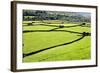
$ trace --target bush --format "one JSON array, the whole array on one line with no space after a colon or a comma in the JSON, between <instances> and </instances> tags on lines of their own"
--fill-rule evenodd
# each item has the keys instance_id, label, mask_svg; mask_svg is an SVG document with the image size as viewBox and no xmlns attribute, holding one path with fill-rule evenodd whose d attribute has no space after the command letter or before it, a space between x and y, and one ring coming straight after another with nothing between
<instances>
[{"instance_id":1,"label":"bush","mask_svg":"<svg viewBox=\"0 0 100 73\"><path fill-rule=\"evenodd\" d=\"M32 23L28 23L28 26L32 26Z\"/></svg>"},{"instance_id":2,"label":"bush","mask_svg":"<svg viewBox=\"0 0 100 73\"><path fill-rule=\"evenodd\" d=\"M64 25L59 25L59 28L64 28Z\"/></svg>"}]
</instances>

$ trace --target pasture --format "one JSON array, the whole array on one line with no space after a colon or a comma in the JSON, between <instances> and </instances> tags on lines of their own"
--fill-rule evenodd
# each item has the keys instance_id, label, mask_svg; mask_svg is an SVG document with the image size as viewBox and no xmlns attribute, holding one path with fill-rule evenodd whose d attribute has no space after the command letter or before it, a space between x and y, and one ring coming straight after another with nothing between
<instances>
[{"instance_id":1,"label":"pasture","mask_svg":"<svg viewBox=\"0 0 100 73\"><path fill-rule=\"evenodd\" d=\"M66 21L64 21L63 25L60 20L46 20L42 21L23 21L23 62L44 62L55 61L59 61L76 60L83 60L90 59L91 57L91 37L90 33L91 35L91 30L90 23L86 23L85 25L82 25L82 23L69 23Z\"/></svg>"}]
</instances>

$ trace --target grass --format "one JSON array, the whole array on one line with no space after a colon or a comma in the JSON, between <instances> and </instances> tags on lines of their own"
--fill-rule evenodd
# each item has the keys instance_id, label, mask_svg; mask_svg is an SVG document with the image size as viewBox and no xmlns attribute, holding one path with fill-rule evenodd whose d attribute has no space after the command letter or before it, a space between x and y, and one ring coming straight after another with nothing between
<instances>
[{"instance_id":1,"label":"grass","mask_svg":"<svg viewBox=\"0 0 100 73\"><path fill-rule=\"evenodd\" d=\"M53 48L40 52L36 54L31 55L23 58L23 62L37 62L52 61L58 61L73 60L81 60L90 59L91 57L91 51L90 53L91 49L90 50L91 42L91 37L89 36L87 36L82 39L78 41L71 44L66 45ZM23 48L23 52L24 54L28 54L28 53L40 50L48 47L53 46L64 43L69 42L70 42L81 37L79 34L72 33L68 32L29 32L27 33L23 33L23 44L24 44ZM36 26L23 26L23 31L26 30L49 30L55 28L55 27L44 26L38 25ZM90 32L90 28L88 27L84 27L79 26L75 27L67 28L56 29L59 30L68 30L78 32ZM72 23L68 24L67 23L63 25L65 26L69 26L78 25L76 24L70 24ZM60 25L58 24L48 24L51 25ZM25 22L24 20L24 23L28 23L27 21Z\"/></svg>"},{"instance_id":2,"label":"grass","mask_svg":"<svg viewBox=\"0 0 100 73\"><path fill-rule=\"evenodd\" d=\"M24 43L25 47L24 45L25 49L23 51L25 52L23 53L28 53L32 51L34 51L45 48L59 44L69 42L76 39L77 38L81 37L79 36L74 35L76 34L72 34L64 32L34 32L30 33L24 34ZM34 42L29 42L32 41ZM58 36L59 34L59 38ZM73 37L74 36L76 37Z\"/></svg>"}]
</instances>

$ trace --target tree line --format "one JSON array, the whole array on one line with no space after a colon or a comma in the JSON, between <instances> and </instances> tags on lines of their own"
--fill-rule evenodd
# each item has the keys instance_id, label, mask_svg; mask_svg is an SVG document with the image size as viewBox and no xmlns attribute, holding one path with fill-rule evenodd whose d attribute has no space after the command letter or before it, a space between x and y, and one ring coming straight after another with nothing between
<instances>
[{"instance_id":1,"label":"tree line","mask_svg":"<svg viewBox=\"0 0 100 73\"><path fill-rule=\"evenodd\" d=\"M90 22L91 21L90 17L85 17L75 12L71 13L73 12L65 12L51 11L47 11L33 10L23 10L23 21L33 21L37 20L35 21L46 20L65 20L71 22Z\"/></svg>"}]
</instances>

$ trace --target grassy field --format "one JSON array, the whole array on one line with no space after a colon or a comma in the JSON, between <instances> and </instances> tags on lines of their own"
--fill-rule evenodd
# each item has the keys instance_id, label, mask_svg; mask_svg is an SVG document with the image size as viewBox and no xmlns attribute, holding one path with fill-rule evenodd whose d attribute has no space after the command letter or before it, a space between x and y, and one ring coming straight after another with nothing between
<instances>
[{"instance_id":1,"label":"grassy field","mask_svg":"<svg viewBox=\"0 0 100 73\"><path fill-rule=\"evenodd\" d=\"M60 23L57 23L57 20L56 23L53 23L55 21L52 21L52 23L49 23L48 24L46 20L45 23L43 23L39 21L35 21L31 26L27 26L28 23L31 23L31 21L24 21L23 24L23 31L27 31L28 32L23 32L23 54L25 55L30 54L30 55L26 56L23 58L23 62L36 62L53 61L57 61L74 60L81 60L90 59L91 57L90 47L91 45L91 38L90 36L86 36L83 38L75 42L69 44L69 42L71 42L78 39L82 37L82 33L85 32L89 32L90 34L91 30L90 27L87 27L77 26L79 24L74 23L70 24L72 23L67 23L67 22L63 24L64 26L64 28L60 28L58 27ZM35 52L49 47L49 49L44 50L34 54L35 53L31 54L29 53ZM53 46L63 44L64 43L68 43L66 44L61 46L51 47ZM65 28L65 27L70 26L74 26L76 25L76 27ZM56 30L52 31L47 31L50 30L51 30L54 29ZM47 26L47 25L51 25L51 26ZM55 26L52 26L53 24ZM43 32L40 31L44 30L43 31ZM56 29L54 28L58 28ZM42 25L39 25L40 24ZM32 32L29 32L30 31Z\"/></svg>"}]
</instances>

